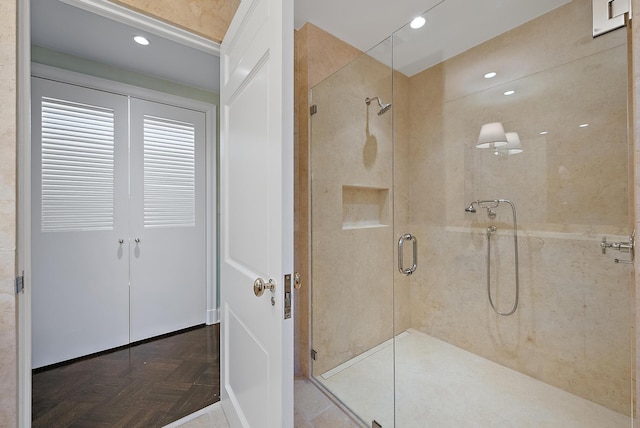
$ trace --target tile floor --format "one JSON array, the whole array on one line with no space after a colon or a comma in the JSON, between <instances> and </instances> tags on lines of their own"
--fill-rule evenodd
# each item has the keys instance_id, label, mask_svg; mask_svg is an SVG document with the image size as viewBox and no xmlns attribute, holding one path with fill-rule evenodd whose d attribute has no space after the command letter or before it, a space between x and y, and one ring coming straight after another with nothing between
<instances>
[{"instance_id":1,"label":"tile floor","mask_svg":"<svg viewBox=\"0 0 640 428\"><path fill-rule=\"evenodd\" d=\"M384 427L392 427L394 422L393 393L394 378L397 385L395 423L400 428L446 427L591 428L630 428L632 423L629 417L503 366L418 331L410 329L397 337L395 348L395 373L393 369L394 350L391 342L377 348L318 377L321 382L365 421L377 420Z\"/></svg>"},{"instance_id":2,"label":"tile floor","mask_svg":"<svg viewBox=\"0 0 640 428\"><path fill-rule=\"evenodd\" d=\"M406 387L398 389L397 426L403 428L495 427L499 426L525 428L616 428L632 427L630 418L468 352L415 330L407 330L396 342L396 377ZM382 345L318 378L359 416L368 421L375 418L384 427L393 427L393 372L391 364L393 347ZM294 384L294 428L360 428L370 426L358 423L345 413L309 380L297 377ZM219 402L169 426L166 428L229 428ZM373 372L377 376L365 376Z\"/></svg>"},{"instance_id":3,"label":"tile floor","mask_svg":"<svg viewBox=\"0 0 640 428\"><path fill-rule=\"evenodd\" d=\"M359 428L363 427L348 416L312 383L308 379L296 378L294 384L294 428ZM176 422L166 426L165 428L229 428L220 403L219 402Z\"/></svg>"}]
</instances>

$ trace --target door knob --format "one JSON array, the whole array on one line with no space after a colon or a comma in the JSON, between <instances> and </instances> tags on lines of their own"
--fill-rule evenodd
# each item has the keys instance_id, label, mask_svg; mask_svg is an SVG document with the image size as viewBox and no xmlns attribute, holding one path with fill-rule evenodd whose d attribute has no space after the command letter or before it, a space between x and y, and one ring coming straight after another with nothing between
<instances>
[{"instance_id":1,"label":"door knob","mask_svg":"<svg viewBox=\"0 0 640 428\"><path fill-rule=\"evenodd\" d=\"M133 240L137 243L141 242L140 241L140 238L136 238Z\"/></svg>"},{"instance_id":2,"label":"door knob","mask_svg":"<svg viewBox=\"0 0 640 428\"><path fill-rule=\"evenodd\" d=\"M119 240L118 238L118 242L120 245L124 243L124 241L121 237Z\"/></svg>"},{"instance_id":3,"label":"door knob","mask_svg":"<svg viewBox=\"0 0 640 428\"><path fill-rule=\"evenodd\" d=\"M266 288L272 292L276 291L275 290L275 282L273 279L269 279L269 280L266 284L263 278L257 278L254 282L254 293L256 297L259 297L263 295Z\"/></svg>"}]
</instances>

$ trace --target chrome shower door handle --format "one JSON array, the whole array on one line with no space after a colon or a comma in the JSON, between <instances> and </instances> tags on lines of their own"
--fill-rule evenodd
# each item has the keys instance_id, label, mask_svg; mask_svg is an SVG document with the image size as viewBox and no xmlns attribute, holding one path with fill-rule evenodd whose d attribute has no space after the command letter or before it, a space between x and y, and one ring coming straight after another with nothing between
<instances>
[{"instance_id":1,"label":"chrome shower door handle","mask_svg":"<svg viewBox=\"0 0 640 428\"><path fill-rule=\"evenodd\" d=\"M401 236L398 242L398 269L400 273L407 276L411 275L416 271L417 267L417 238L410 234L405 234ZM411 268L404 268L403 259L403 246L405 241L412 241L413 245L413 262Z\"/></svg>"}]
</instances>

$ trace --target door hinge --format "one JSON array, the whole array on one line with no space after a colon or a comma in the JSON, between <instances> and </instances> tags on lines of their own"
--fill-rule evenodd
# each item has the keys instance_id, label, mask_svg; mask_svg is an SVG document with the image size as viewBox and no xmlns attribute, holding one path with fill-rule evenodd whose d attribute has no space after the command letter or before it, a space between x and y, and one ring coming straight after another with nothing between
<instances>
[{"instance_id":1,"label":"door hinge","mask_svg":"<svg viewBox=\"0 0 640 428\"><path fill-rule=\"evenodd\" d=\"M312 105L310 108L310 115L313 115L317 113L317 105Z\"/></svg>"},{"instance_id":2,"label":"door hinge","mask_svg":"<svg viewBox=\"0 0 640 428\"><path fill-rule=\"evenodd\" d=\"M15 286L16 294L19 294L24 292L24 272L22 275L15 278Z\"/></svg>"},{"instance_id":3,"label":"door hinge","mask_svg":"<svg viewBox=\"0 0 640 428\"><path fill-rule=\"evenodd\" d=\"M608 0L608 19L612 19L627 13L631 12L631 0Z\"/></svg>"},{"instance_id":4,"label":"door hinge","mask_svg":"<svg viewBox=\"0 0 640 428\"><path fill-rule=\"evenodd\" d=\"M315 361L317 358L317 352L313 349L311 349L310 353L311 359Z\"/></svg>"},{"instance_id":5,"label":"door hinge","mask_svg":"<svg viewBox=\"0 0 640 428\"><path fill-rule=\"evenodd\" d=\"M592 0L593 23L592 36L596 37L625 26L626 25L625 14L627 14L629 21L632 15L631 10L631 0Z\"/></svg>"}]
</instances>

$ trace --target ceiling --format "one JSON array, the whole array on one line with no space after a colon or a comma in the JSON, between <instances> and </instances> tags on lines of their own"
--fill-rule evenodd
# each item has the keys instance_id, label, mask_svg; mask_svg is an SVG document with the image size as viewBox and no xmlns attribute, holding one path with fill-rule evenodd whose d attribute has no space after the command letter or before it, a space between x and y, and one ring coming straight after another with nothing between
<instances>
[{"instance_id":1,"label":"ceiling","mask_svg":"<svg viewBox=\"0 0 640 428\"><path fill-rule=\"evenodd\" d=\"M409 76L452 57L571 1L567 0L409 0L394 1L372 0L295 0L295 24L297 29L308 21L363 51L368 51L381 42L370 54L385 63L391 65L391 50L388 38L393 32L393 67ZM419 14L426 18L426 24L420 29L412 31L407 24Z\"/></svg>"},{"instance_id":2,"label":"ceiling","mask_svg":"<svg viewBox=\"0 0 640 428\"><path fill-rule=\"evenodd\" d=\"M219 57L152 34L56 0L31 0L31 30L32 44L46 48L152 76L219 93ZM132 41L133 35L143 35L151 41L150 45L145 47L138 45Z\"/></svg>"},{"instance_id":3,"label":"ceiling","mask_svg":"<svg viewBox=\"0 0 640 428\"><path fill-rule=\"evenodd\" d=\"M395 32L393 66L409 76L453 56L566 3L571 0L398 0L394 1L372 0L294 0L295 27L299 28L306 22L310 22L363 51L368 51ZM32 43L39 46L218 93L219 89L219 58L211 53L187 47L178 42L165 39L59 1L45 0L31 0ZM391 65L391 50L388 41L372 51L371 55ZM415 17L427 11L427 23L421 30L410 30L402 27ZM132 37L138 34L146 35L152 43L145 48L131 42Z\"/></svg>"}]
</instances>

